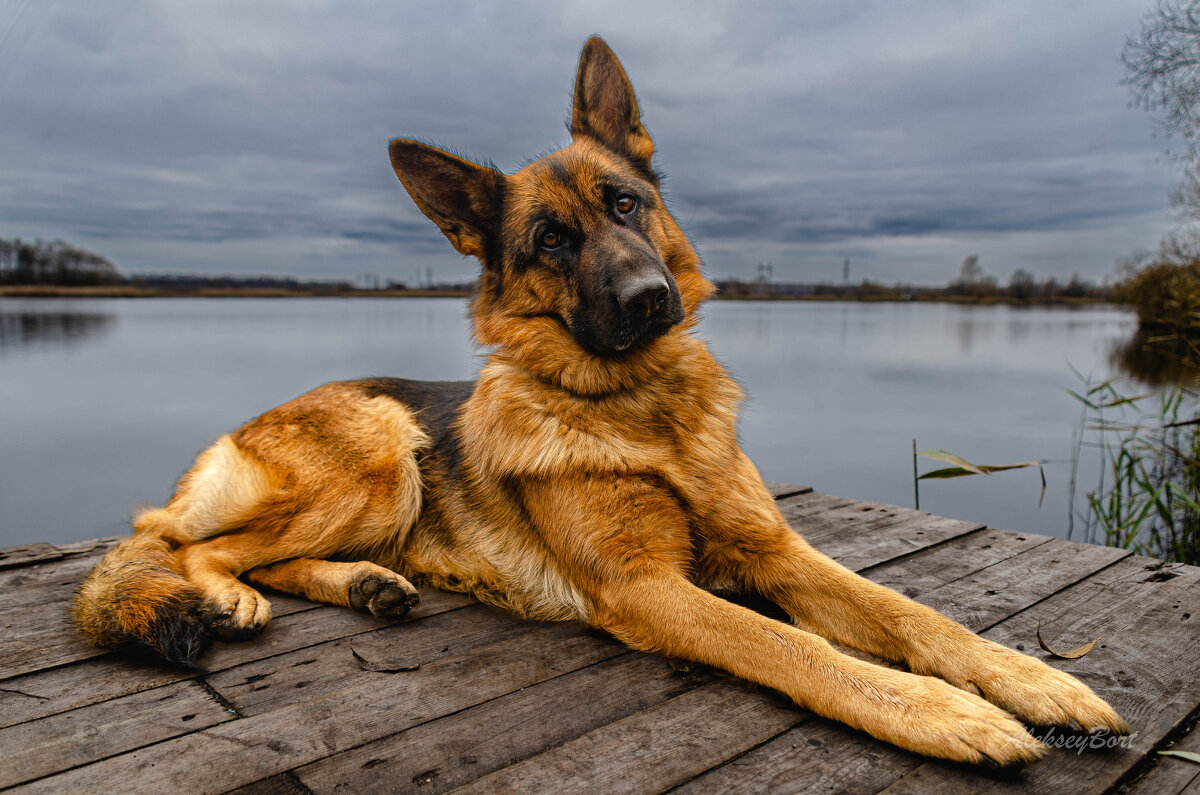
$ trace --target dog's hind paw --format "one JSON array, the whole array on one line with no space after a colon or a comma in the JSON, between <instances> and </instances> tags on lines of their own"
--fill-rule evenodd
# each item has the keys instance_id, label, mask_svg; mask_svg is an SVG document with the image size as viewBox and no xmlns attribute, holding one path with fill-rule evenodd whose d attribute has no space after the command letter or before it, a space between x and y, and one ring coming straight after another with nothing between
<instances>
[{"instance_id":1,"label":"dog's hind paw","mask_svg":"<svg viewBox=\"0 0 1200 795\"><path fill-rule=\"evenodd\" d=\"M402 577L385 569L372 566L373 571L357 579L350 585L349 592L350 603L354 609L365 611L383 618L398 619L403 617L420 602L420 596L415 587Z\"/></svg>"}]
</instances>

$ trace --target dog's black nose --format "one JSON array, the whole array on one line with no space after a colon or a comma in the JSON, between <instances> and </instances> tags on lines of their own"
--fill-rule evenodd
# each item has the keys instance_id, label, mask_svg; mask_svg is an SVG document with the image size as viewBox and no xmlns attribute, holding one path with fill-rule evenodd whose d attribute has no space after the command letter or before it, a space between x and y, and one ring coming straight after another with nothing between
<instances>
[{"instance_id":1,"label":"dog's black nose","mask_svg":"<svg viewBox=\"0 0 1200 795\"><path fill-rule=\"evenodd\" d=\"M632 319L641 319L648 318L662 310L666 307L669 296L669 287L666 281L661 276L655 275L628 286L621 291L618 299L623 312Z\"/></svg>"}]
</instances>

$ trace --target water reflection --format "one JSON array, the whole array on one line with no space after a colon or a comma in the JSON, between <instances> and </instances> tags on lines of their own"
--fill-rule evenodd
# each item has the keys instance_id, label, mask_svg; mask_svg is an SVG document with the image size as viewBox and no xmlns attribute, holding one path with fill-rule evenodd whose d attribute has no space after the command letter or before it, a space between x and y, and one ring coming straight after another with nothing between
<instances>
[{"instance_id":1,"label":"water reflection","mask_svg":"<svg viewBox=\"0 0 1200 795\"><path fill-rule=\"evenodd\" d=\"M115 327L118 318L115 314L99 312L64 311L58 312L7 310L0 308L0 355L35 346L67 346L111 332Z\"/></svg>"},{"instance_id":2,"label":"water reflection","mask_svg":"<svg viewBox=\"0 0 1200 795\"><path fill-rule=\"evenodd\" d=\"M1182 385L1200 385L1200 349L1195 341L1172 335L1166 336L1152 334L1139 328L1130 338L1114 342L1110 354L1110 361L1113 366L1128 376L1144 384L1155 388Z\"/></svg>"},{"instance_id":3,"label":"water reflection","mask_svg":"<svg viewBox=\"0 0 1200 795\"><path fill-rule=\"evenodd\" d=\"M1029 338L1034 329L1033 323L1025 319L1015 319L1008 322L1007 327L1007 331L1008 337L1016 341L1024 342Z\"/></svg>"}]
</instances>

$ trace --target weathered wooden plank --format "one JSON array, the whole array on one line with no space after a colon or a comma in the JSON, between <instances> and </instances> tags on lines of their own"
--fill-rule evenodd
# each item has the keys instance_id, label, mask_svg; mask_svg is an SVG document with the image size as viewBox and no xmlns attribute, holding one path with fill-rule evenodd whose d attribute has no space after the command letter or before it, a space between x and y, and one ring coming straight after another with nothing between
<instances>
[{"instance_id":1,"label":"weathered wooden plank","mask_svg":"<svg viewBox=\"0 0 1200 795\"><path fill-rule=\"evenodd\" d=\"M23 588L30 588L45 584L51 584L65 589L60 598L69 598L76 585L81 582L86 574L100 559L105 550L99 550L94 554L84 554L68 556L53 560L0 571L0 594L6 597L14 595L21 596Z\"/></svg>"},{"instance_id":2,"label":"weathered wooden plank","mask_svg":"<svg viewBox=\"0 0 1200 795\"><path fill-rule=\"evenodd\" d=\"M1036 603L1106 567L1128 552L1038 537L987 531L958 539L912 556L864 572L869 578L890 585L911 581L905 591L919 602L933 605L977 632ZM701 775L682 789L689 793L877 791L923 763L922 759L879 742L862 733L823 719L808 720L732 762ZM1051 576L1038 569L1065 552L1075 553L1070 569ZM988 592L1002 583L1014 593L992 606ZM953 565L937 565L961 551ZM974 560L979 564L974 572L962 572ZM1011 646L1035 648L1017 639ZM755 772L749 781L744 774L748 768Z\"/></svg>"},{"instance_id":3,"label":"weathered wooden plank","mask_svg":"<svg viewBox=\"0 0 1200 795\"><path fill-rule=\"evenodd\" d=\"M1200 792L1200 765L1176 757L1161 756L1155 751L1151 756L1151 767L1129 785L1127 792L1131 795L1196 795ZM1200 754L1200 732L1194 728L1190 733L1170 746L1160 750L1180 751Z\"/></svg>"},{"instance_id":4,"label":"weathered wooden plank","mask_svg":"<svg viewBox=\"0 0 1200 795\"><path fill-rule=\"evenodd\" d=\"M1200 658L1200 635L1193 624L1200 611L1200 568L1178 567L1168 571L1176 576L1166 579L1160 562L1131 556L1090 578L997 625L984 635L1007 645L1033 638L1039 624L1050 647L1071 646L1077 638L1104 638L1094 652L1077 660L1053 660L1055 666L1076 675L1112 704L1130 724L1134 733L1126 740L1113 739L1115 747L1097 751L1058 750L1013 781L980 780L964 771L930 761L923 763L888 787L886 792L957 792L968 783L981 792L1039 791L1104 792L1149 753L1200 705L1200 681L1196 676L1196 660ZM1052 745L1079 740L1056 728L1035 733Z\"/></svg>"},{"instance_id":5,"label":"weathered wooden plank","mask_svg":"<svg viewBox=\"0 0 1200 795\"><path fill-rule=\"evenodd\" d=\"M232 717L196 682L183 682L143 692L0 730L0 747L5 751L0 757L0 788L28 781L228 720Z\"/></svg>"},{"instance_id":6,"label":"weathered wooden plank","mask_svg":"<svg viewBox=\"0 0 1200 795\"><path fill-rule=\"evenodd\" d=\"M975 533L971 533L882 564L859 570L865 576L877 583L897 591L911 598L944 586L1053 540L1052 537L1032 534L1023 535L999 530L986 529Z\"/></svg>"},{"instance_id":7,"label":"weathered wooden plank","mask_svg":"<svg viewBox=\"0 0 1200 795\"><path fill-rule=\"evenodd\" d=\"M60 559L65 555L55 547L47 543L39 542L23 546L0 549L0 569L23 566L34 563Z\"/></svg>"},{"instance_id":8,"label":"weathered wooden plank","mask_svg":"<svg viewBox=\"0 0 1200 795\"><path fill-rule=\"evenodd\" d=\"M811 715L792 728L749 752L688 782L674 792L680 795L749 795L757 794L790 795L797 793L872 793L923 763L923 758L878 741L865 734Z\"/></svg>"},{"instance_id":9,"label":"weathered wooden plank","mask_svg":"<svg viewBox=\"0 0 1200 795\"><path fill-rule=\"evenodd\" d=\"M0 681L0 726L21 722L196 676L198 672L159 664L143 659L127 659L123 654L105 654L100 658L48 670L43 670ZM358 634L394 623L337 607L315 605L304 600L278 595L272 597L293 611L272 621L260 637L241 643L219 643L201 660L202 672L215 672L241 664L298 649L326 640ZM474 600L461 594L422 589L422 603L400 622L415 622L427 617L473 604Z\"/></svg>"},{"instance_id":10,"label":"weathered wooden plank","mask_svg":"<svg viewBox=\"0 0 1200 795\"><path fill-rule=\"evenodd\" d=\"M55 602L46 610L32 609L28 620L39 619L43 623L30 627L26 622L13 619L14 613L6 614L4 621L0 623L0 634L12 632L15 637L0 648L0 680L44 669L101 656L108 652L87 644L71 629L68 604L64 602Z\"/></svg>"},{"instance_id":11,"label":"weathered wooden plank","mask_svg":"<svg viewBox=\"0 0 1200 795\"><path fill-rule=\"evenodd\" d=\"M795 520L816 515L824 511L831 510L852 504L856 501L846 498L836 497L813 491L778 499L777 505L784 519L790 524L794 524Z\"/></svg>"},{"instance_id":12,"label":"weathered wooden plank","mask_svg":"<svg viewBox=\"0 0 1200 795\"><path fill-rule=\"evenodd\" d=\"M658 656L629 652L615 658L524 689L486 703L342 753L295 771L299 779L315 792L345 791L356 792L441 793L567 741L714 680L715 673L700 665L681 672Z\"/></svg>"},{"instance_id":13,"label":"weathered wooden plank","mask_svg":"<svg viewBox=\"0 0 1200 795\"><path fill-rule=\"evenodd\" d=\"M1031 594L1045 598L1130 555L1127 550L1053 539L999 565L987 568L978 575L953 582L921 596L918 600L957 621L973 631L978 632L1029 606ZM1036 640L1031 636L1017 640L1028 649L1036 648Z\"/></svg>"},{"instance_id":14,"label":"weathered wooden plank","mask_svg":"<svg viewBox=\"0 0 1200 795\"><path fill-rule=\"evenodd\" d=\"M311 699L342 688L348 680L364 673L350 648L368 660L395 666L424 666L441 659L462 655L475 648L539 629L539 625L484 605L474 605L401 625L390 625L344 640L334 640L304 647L292 652L234 667L207 677L206 681L243 715L253 715L303 700Z\"/></svg>"},{"instance_id":15,"label":"weathered wooden plank","mask_svg":"<svg viewBox=\"0 0 1200 795\"><path fill-rule=\"evenodd\" d=\"M31 544L0 549L0 574L0 585L4 584L13 574L8 570L57 561L74 556L98 557L115 545L118 537L106 537L60 545L53 545L42 542L36 542Z\"/></svg>"},{"instance_id":16,"label":"weathered wooden plank","mask_svg":"<svg viewBox=\"0 0 1200 795\"><path fill-rule=\"evenodd\" d=\"M118 539L114 537L108 537L62 545L52 545L41 542L28 545L0 549L0 587L4 587L15 577L20 576L20 569L30 567L46 568L48 564L79 557L96 559L113 547Z\"/></svg>"},{"instance_id":17,"label":"weathered wooden plank","mask_svg":"<svg viewBox=\"0 0 1200 795\"><path fill-rule=\"evenodd\" d=\"M7 582L0 584L0 614L12 611L20 612L33 605L51 602L66 602L73 598L76 589L88 572L98 561L99 557L73 557L60 560L52 565L39 565L10 570Z\"/></svg>"},{"instance_id":18,"label":"weathered wooden plank","mask_svg":"<svg viewBox=\"0 0 1200 795\"><path fill-rule=\"evenodd\" d=\"M982 529L983 525L935 516L923 512L866 501L849 501L813 493L783 500L780 505L784 517L794 529L811 544L850 568L857 569L876 564Z\"/></svg>"},{"instance_id":19,"label":"weathered wooden plank","mask_svg":"<svg viewBox=\"0 0 1200 795\"><path fill-rule=\"evenodd\" d=\"M333 606L320 606L301 615L287 616L270 623L261 635L247 642L233 643L215 643L212 650L200 660L207 671L223 670L237 665L304 648L327 641L350 637L397 624L407 624L449 611L476 604L473 598L458 593L421 589L422 603L399 622Z\"/></svg>"},{"instance_id":20,"label":"weathered wooden plank","mask_svg":"<svg viewBox=\"0 0 1200 795\"><path fill-rule=\"evenodd\" d=\"M857 535L825 534L811 541L813 545L848 568L858 570L912 553L983 529L982 525L951 519L923 515L904 519L899 522L882 522L873 526L859 529Z\"/></svg>"},{"instance_id":21,"label":"weathered wooden plank","mask_svg":"<svg viewBox=\"0 0 1200 795\"><path fill-rule=\"evenodd\" d=\"M773 497L777 499L790 496L812 492L812 487L769 481L764 481L764 484Z\"/></svg>"},{"instance_id":22,"label":"weathered wooden plank","mask_svg":"<svg viewBox=\"0 0 1200 795\"><path fill-rule=\"evenodd\" d=\"M983 529L981 524L933 516L924 512L867 501L826 500L803 494L799 503L790 499L781 502L782 513L791 526L811 544L850 568L859 569Z\"/></svg>"},{"instance_id":23,"label":"weathered wooden plank","mask_svg":"<svg viewBox=\"0 0 1200 795\"><path fill-rule=\"evenodd\" d=\"M724 681L682 694L669 701L590 732L563 745L482 778L458 790L463 793L531 792L552 790L557 793L631 793L660 792L685 781L696 772L753 746L761 737L780 732L796 722L798 713L779 696L763 691L749 691L738 682Z\"/></svg>"},{"instance_id":24,"label":"weathered wooden plank","mask_svg":"<svg viewBox=\"0 0 1200 795\"><path fill-rule=\"evenodd\" d=\"M360 673L342 690L259 715L242 718L26 784L30 792L103 791L115 780L138 792L191 791L220 792L264 779L333 754L624 653L621 645L571 624L551 624L541 632L525 634L402 674ZM196 760L220 760L206 767L203 780L196 780Z\"/></svg>"},{"instance_id":25,"label":"weathered wooden plank","mask_svg":"<svg viewBox=\"0 0 1200 795\"><path fill-rule=\"evenodd\" d=\"M114 654L63 667L34 673L0 682L0 728L17 724L194 677L195 673L177 667L130 655Z\"/></svg>"},{"instance_id":26,"label":"weathered wooden plank","mask_svg":"<svg viewBox=\"0 0 1200 795\"><path fill-rule=\"evenodd\" d=\"M870 501L855 501L847 504L837 505L819 513L799 517L790 524L804 537L811 540L833 535L856 537L864 536L870 529L913 520L931 521L934 517L927 513Z\"/></svg>"}]
</instances>

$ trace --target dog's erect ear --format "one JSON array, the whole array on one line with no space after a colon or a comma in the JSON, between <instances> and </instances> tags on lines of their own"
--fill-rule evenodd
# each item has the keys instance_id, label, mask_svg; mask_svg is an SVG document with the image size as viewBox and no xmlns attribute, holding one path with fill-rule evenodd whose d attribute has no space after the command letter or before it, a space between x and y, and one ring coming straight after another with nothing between
<instances>
[{"instance_id":1,"label":"dog's erect ear","mask_svg":"<svg viewBox=\"0 0 1200 795\"><path fill-rule=\"evenodd\" d=\"M627 156L648 170L653 152L653 142L641 122L640 111L632 85L617 57L600 37L594 36L587 40L581 53L575 86L572 120L570 129L572 136L586 135Z\"/></svg>"},{"instance_id":2,"label":"dog's erect ear","mask_svg":"<svg viewBox=\"0 0 1200 795\"><path fill-rule=\"evenodd\" d=\"M479 165L421 142L405 139L395 139L390 142L389 153L395 172L420 210L436 224L460 253L479 258L485 265L489 239L497 234L499 227L498 208L503 175L494 168Z\"/></svg>"}]
</instances>

